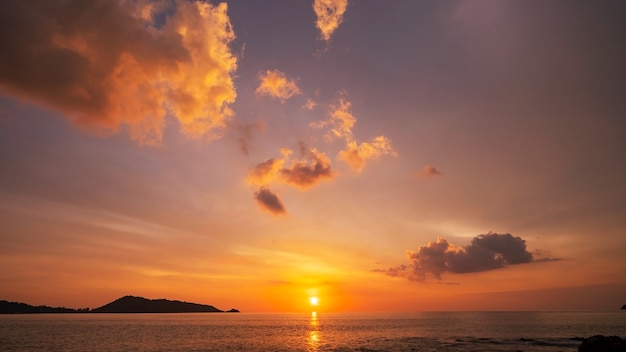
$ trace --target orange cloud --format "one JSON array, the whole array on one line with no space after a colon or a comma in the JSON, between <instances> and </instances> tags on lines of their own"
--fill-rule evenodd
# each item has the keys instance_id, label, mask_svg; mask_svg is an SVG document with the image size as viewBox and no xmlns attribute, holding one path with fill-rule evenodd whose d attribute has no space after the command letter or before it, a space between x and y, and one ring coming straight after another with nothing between
<instances>
[{"instance_id":1,"label":"orange cloud","mask_svg":"<svg viewBox=\"0 0 626 352\"><path fill-rule=\"evenodd\" d=\"M309 110L313 110L315 108L316 104L314 100L309 98L302 107L304 109Z\"/></svg>"},{"instance_id":2,"label":"orange cloud","mask_svg":"<svg viewBox=\"0 0 626 352\"><path fill-rule=\"evenodd\" d=\"M279 173L285 161L284 159L275 159L271 158L273 159L268 159L263 162L258 164L253 168L249 170L247 180L249 184L254 185L260 186L264 186L274 181Z\"/></svg>"},{"instance_id":3,"label":"orange cloud","mask_svg":"<svg viewBox=\"0 0 626 352\"><path fill-rule=\"evenodd\" d=\"M343 16L347 8L348 0L315 0L313 6L314 11L317 17L316 26L320 31L323 40L329 41L331 36L343 21Z\"/></svg>"},{"instance_id":4,"label":"orange cloud","mask_svg":"<svg viewBox=\"0 0 626 352\"><path fill-rule=\"evenodd\" d=\"M345 150L340 151L337 157L340 160L345 162L352 167L355 171L360 172L365 166L366 160L377 158L382 155L397 155L396 152L392 149L391 142L386 136L379 136L374 138L371 142L365 142L358 144L354 141L349 142Z\"/></svg>"},{"instance_id":5,"label":"orange cloud","mask_svg":"<svg viewBox=\"0 0 626 352\"><path fill-rule=\"evenodd\" d=\"M320 181L333 178L334 174L332 168L330 159L323 153L314 148L309 150L301 143L300 148L304 159L292 160L289 167L284 167L293 152L292 150L285 148L281 149L282 158L276 158L268 159L252 168L248 172L247 183L259 187L254 197L264 209L269 211L276 215L281 214L286 212L281 200L277 194L269 190L268 185L272 183L282 183L302 189L306 189L312 187Z\"/></svg>"},{"instance_id":6,"label":"orange cloud","mask_svg":"<svg viewBox=\"0 0 626 352\"><path fill-rule=\"evenodd\" d=\"M352 169L358 172L362 171L365 166L367 160L377 158L382 155L389 155L396 156L397 154L393 149L390 140L384 136L375 137L371 142L358 143L353 135L352 130L357 120L353 115L351 111L351 103L344 97L344 93L340 93L338 104L330 106L329 116L328 120L320 121L311 123L311 127L320 128L327 128L328 130L325 136L328 141L335 139L343 139L346 145L345 149L338 153L337 159L347 163Z\"/></svg>"},{"instance_id":7,"label":"orange cloud","mask_svg":"<svg viewBox=\"0 0 626 352\"><path fill-rule=\"evenodd\" d=\"M288 184L303 189L309 188L318 182L325 179L329 179L333 177L331 162L329 158L323 153L314 148L308 150L301 144L302 153L305 159L292 160L289 167L282 167L287 163L292 152L290 149L283 148L281 151L283 157L278 159L272 158L258 164L253 168L249 170L247 180L249 184L263 187L274 182L278 182Z\"/></svg>"},{"instance_id":8,"label":"orange cloud","mask_svg":"<svg viewBox=\"0 0 626 352\"><path fill-rule=\"evenodd\" d=\"M260 78L261 82L259 86L256 90L256 94L269 96L280 99L283 102L295 95L302 94L294 81L287 78L284 73L277 70L268 70L264 73L260 74Z\"/></svg>"},{"instance_id":9,"label":"orange cloud","mask_svg":"<svg viewBox=\"0 0 626 352\"><path fill-rule=\"evenodd\" d=\"M333 174L330 160L325 154L318 151L313 147L309 152L309 156L310 162L306 160L293 160L289 168L285 168L280 170L281 179L286 183L304 189L311 187L321 180L333 178Z\"/></svg>"},{"instance_id":10,"label":"orange cloud","mask_svg":"<svg viewBox=\"0 0 626 352\"><path fill-rule=\"evenodd\" d=\"M279 196L266 187L261 187L255 194L255 198L262 209L268 211L274 215L281 215L286 213L286 210Z\"/></svg>"},{"instance_id":11,"label":"orange cloud","mask_svg":"<svg viewBox=\"0 0 626 352\"><path fill-rule=\"evenodd\" d=\"M219 138L227 120L234 114L229 106L237 97L231 76L238 65L228 46L235 37L227 12L226 2L217 5L201 2L177 1L174 11L160 28L155 25L153 18L158 6L142 2L97 0L86 3L51 0L37 3L13 2L2 8L6 17L14 20L3 23L0 37L5 55L0 56L0 92L56 109L72 122L100 131L116 132L123 126L127 128L132 138L142 144L159 144L162 138L166 115L175 116L185 134L196 137Z\"/></svg>"},{"instance_id":12,"label":"orange cloud","mask_svg":"<svg viewBox=\"0 0 626 352\"><path fill-rule=\"evenodd\" d=\"M440 176L444 174L440 171L440 170L435 167L431 165L427 164L428 165L425 165L421 171L417 172L417 176L420 177L427 177Z\"/></svg>"},{"instance_id":13,"label":"orange cloud","mask_svg":"<svg viewBox=\"0 0 626 352\"><path fill-rule=\"evenodd\" d=\"M312 127L319 128L327 127L328 131L325 137L329 140L338 138L342 138L348 141L353 141L352 130L356 122L356 118L352 114L350 110L352 104L344 98L344 93L340 93L338 104L334 105L330 105L329 118L328 120L315 122L311 124Z\"/></svg>"}]
</instances>

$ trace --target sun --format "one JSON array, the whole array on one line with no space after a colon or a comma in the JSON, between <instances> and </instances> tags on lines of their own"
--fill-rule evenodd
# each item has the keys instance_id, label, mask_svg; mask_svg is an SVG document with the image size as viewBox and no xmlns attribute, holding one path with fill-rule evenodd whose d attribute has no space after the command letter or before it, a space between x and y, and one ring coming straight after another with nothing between
<instances>
[{"instance_id":1,"label":"sun","mask_svg":"<svg viewBox=\"0 0 626 352\"><path fill-rule=\"evenodd\" d=\"M316 306L319 304L319 300L318 297L314 296L313 296L309 298L309 301L311 305Z\"/></svg>"}]
</instances>

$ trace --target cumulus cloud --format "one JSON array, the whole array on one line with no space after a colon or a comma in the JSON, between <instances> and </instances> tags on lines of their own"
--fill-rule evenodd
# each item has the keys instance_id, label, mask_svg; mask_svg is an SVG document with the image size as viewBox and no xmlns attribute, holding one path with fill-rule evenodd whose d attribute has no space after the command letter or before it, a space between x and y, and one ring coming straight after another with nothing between
<instances>
[{"instance_id":1,"label":"cumulus cloud","mask_svg":"<svg viewBox=\"0 0 626 352\"><path fill-rule=\"evenodd\" d=\"M323 153L314 148L308 149L302 142L300 145L301 159L294 159L289 162L293 151L286 148L281 149L282 158L271 158L264 161L249 169L247 180L250 185L257 186L258 190L255 194L255 198L264 209L268 210L274 214L281 214L286 212L284 207L278 195L268 189L268 185L279 183L285 184L302 189L307 189L315 185L322 180L332 179L334 176L330 159Z\"/></svg>"},{"instance_id":2,"label":"cumulus cloud","mask_svg":"<svg viewBox=\"0 0 626 352\"><path fill-rule=\"evenodd\" d=\"M293 151L284 147L281 151L283 158L274 158L268 159L252 168L248 171L248 183L252 185L263 187L271 183L275 182L287 184L303 189L309 188L321 181L326 179L330 179L334 176L330 159L323 153L314 148L308 149L301 143L301 152L304 158L292 160L288 167L284 167L288 162Z\"/></svg>"},{"instance_id":3,"label":"cumulus cloud","mask_svg":"<svg viewBox=\"0 0 626 352\"><path fill-rule=\"evenodd\" d=\"M330 159L325 154L320 152L317 149L313 148L307 153L307 160L293 160L289 168L284 168L280 170L280 178L286 183L304 189L308 188L314 185L318 182L325 179L331 179L333 175Z\"/></svg>"},{"instance_id":4,"label":"cumulus cloud","mask_svg":"<svg viewBox=\"0 0 626 352\"><path fill-rule=\"evenodd\" d=\"M353 135L352 131L357 121L356 117L352 114L351 109L352 104L346 99L344 93L341 93L337 104L330 105L329 115L328 119L311 123L311 126L317 128L326 128L327 132L324 137L329 141L336 139L342 139L345 143L345 149L340 151L337 156L337 159L346 163L354 170L358 172L362 171L368 159L375 159L383 155L389 155L396 156L397 154L392 147L390 139L384 136L380 136L376 137L369 142L363 142L359 143Z\"/></svg>"},{"instance_id":5,"label":"cumulus cloud","mask_svg":"<svg viewBox=\"0 0 626 352\"><path fill-rule=\"evenodd\" d=\"M133 139L143 144L159 144L162 138L166 115L175 116L185 134L198 137L216 138L220 137L228 119L233 115L230 105L237 98L232 76L238 63L228 47L235 37L227 12L226 2L216 5L203 2L178 1L170 3L168 10L157 14L161 7L145 1L73 0L49 0L45 1L11 1L4 4L0 17L0 41L5 55L0 55L0 92L58 110L71 121L94 130L113 133L125 125Z\"/></svg>"},{"instance_id":6,"label":"cumulus cloud","mask_svg":"<svg viewBox=\"0 0 626 352\"><path fill-rule=\"evenodd\" d=\"M320 31L323 40L328 41L330 40L331 36L343 21L343 16L347 8L348 0L315 0L313 6L314 11L317 17L316 26Z\"/></svg>"},{"instance_id":7,"label":"cumulus cloud","mask_svg":"<svg viewBox=\"0 0 626 352\"><path fill-rule=\"evenodd\" d=\"M441 171L435 167L431 165L428 164L423 167L423 169L418 172L417 171L417 176L422 178L427 177L440 176L444 174Z\"/></svg>"},{"instance_id":8,"label":"cumulus cloud","mask_svg":"<svg viewBox=\"0 0 626 352\"><path fill-rule=\"evenodd\" d=\"M256 94L269 96L280 99L282 103L293 96L301 93L294 80L288 79L285 74L277 70L268 70L259 75L261 82L259 86L256 90Z\"/></svg>"},{"instance_id":9,"label":"cumulus cloud","mask_svg":"<svg viewBox=\"0 0 626 352\"><path fill-rule=\"evenodd\" d=\"M275 215L281 215L286 213L285 208L279 196L266 187L261 187L255 194L254 196L258 203L261 208Z\"/></svg>"},{"instance_id":10,"label":"cumulus cloud","mask_svg":"<svg viewBox=\"0 0 626 352\"><path fill-rule=\"evenodd\" d=\"M406 278L413 281L424 281L429 274L439 280L444 272L461 273L467 273L484 271L502 268L508 265L527 263L533 261L533 255L526 248L526 241L519 237L508 234L490 233L476 236L468 246L456 247L440 237L434 242L430 242L426 245L418 247L417 251L407 251L406 254L409 264L391 268L384 271L387 275Z\"/></svg>"}]
</instances>

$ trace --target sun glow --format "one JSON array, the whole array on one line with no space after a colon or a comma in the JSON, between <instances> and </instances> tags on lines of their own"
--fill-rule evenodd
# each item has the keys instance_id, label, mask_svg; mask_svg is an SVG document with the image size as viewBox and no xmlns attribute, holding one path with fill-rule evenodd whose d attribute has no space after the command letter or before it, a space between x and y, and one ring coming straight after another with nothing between
<instances>
[{"instance_id":1,"label":"sun glow","mask_svg":"<svg viewBox=\"0 0 626 352\"><path fill-rule=\"evenodd\" d=\"M316 306L319 304L319 300L318 297L313 296L309 298L309 301L311 305Z\"/></svg>"}]
</instances>

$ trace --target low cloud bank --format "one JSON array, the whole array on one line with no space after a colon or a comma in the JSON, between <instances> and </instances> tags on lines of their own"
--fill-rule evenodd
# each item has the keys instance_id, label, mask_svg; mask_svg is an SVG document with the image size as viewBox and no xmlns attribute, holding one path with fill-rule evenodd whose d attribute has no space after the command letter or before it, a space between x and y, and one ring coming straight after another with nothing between
<instances>
[{"instance_id":1,"label":"low cloud bank","mask_svg":"<svg viewBox=\"0 0 626 352\"><path fill-rule=\"evenodd\" d=\"M521 238L508 233L500 234L491 232L474 237L469 245L461 247L456 247L440 236L435 242L430 242L423 246L419 246L416 251L407 251L406 256L410 263L381 271L390 276L402 277L412 281L425 281L429 275L439 280L444 272L459 273L470 273L498 269L506 266L532 262L534 258L532 253L527 250L526 241Z\"/></svg>"}]
</instances>

